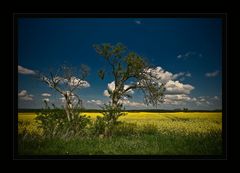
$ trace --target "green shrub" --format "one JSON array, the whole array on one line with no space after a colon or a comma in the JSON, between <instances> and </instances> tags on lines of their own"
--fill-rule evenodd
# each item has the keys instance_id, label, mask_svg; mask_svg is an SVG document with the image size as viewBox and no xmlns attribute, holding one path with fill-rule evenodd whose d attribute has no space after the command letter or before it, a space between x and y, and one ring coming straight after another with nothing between
<instances>
[{"instance_id":1,"label":"green shrub","mask_svg":"<svg viewBox=\"0 0 240 173\"><path fill-rule=\"evenodd\" d=\"M96 135L103 135L106 127L106 122L103 117L97 116L96 121L94 123L93 129L93 133Z\"/></svg>"},{"instance_id":2,"label":"green shrub","mask_svg":"<svg viewBox=\"0 0 240 173\"><path fill-rule=\"evenodd\" d=\"M115 127L119 122L117 121L119 117L124 115L127 113L122 112L122 105L118 104L119 105L114 106L109 103L110 104L104 104L103 108L102 106L103 112L102 110L103 117L100 117L98 116L94 124L93 130L94 128L94 134L96 135L100 135L104 137L109 137L113 135L113 132L116 127Z\"/></svg>"},{"instance_id":3,"label":"green shrub","mask_svg":"<svg viewBox=\"0 0 240 173\"><path fill-rule=\"evenodd\" d=\"M81 136L86 134L85 127L87 127L91 122L90 117L85 116L87 115L82 115L80 114L80 110L76 110L73 115L75 117L69 121L68 119L65 111L57 108L51 109L49 107L46 109L42 110L42 112L38 113L36 118L35 119L38 124L38 128L41 128L43 131L43 136L49 138L58 137L63 138L67 138L75 136Z\"/></svg>"}]
</instances>

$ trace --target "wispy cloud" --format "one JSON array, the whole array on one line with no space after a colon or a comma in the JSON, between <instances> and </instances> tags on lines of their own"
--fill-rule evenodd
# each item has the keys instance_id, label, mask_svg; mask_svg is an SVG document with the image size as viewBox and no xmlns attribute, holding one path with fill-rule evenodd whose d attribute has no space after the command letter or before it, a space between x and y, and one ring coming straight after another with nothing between
<instances>
[{"instance_id":1,"label":"wispy cloud","mask_svg":"<svg viewBox=\"0 0 240 173\"><path fill-rule=\"evenodd\" d=\"M102 105L104 103L100 100L88 100L87 103L91 103L99 105Z\"/></svg>"},{"instance_id":2,"label":"wispy cloud","mask_svg":"<svg viewBox=\"0 0 240 173\"><path fill-rule=\"evenodd\" d=\"M187 52L183 54L180 54L176 57L179 59L187 59L194 56L201 57L203 56L201 55L203 54L192 51L188 51L190 52Z\"/></svg>"},{"instance_id":3,"label":"wispy cloud","mask_svg":"<svg viewBox=\"0 0 240 173\"><path fill-rule=\"evenodd\" d=\"M177 73L172 76L172 79L176 80L177 79L181 80L179 81L184 81L185 79L185 77L191 77L191 73L187 72L179 72L181 73Z\"/></svg>"},{"instance_id":4,"label":"wispy cloud","mask_svg":"<svg viewBox=\"0 0 240 173\"><path fill-rule=\"evenodd\" d=\"M178 106L193 104L199 106L209 106L216 105L220 103L221 103L221 101L218 96L211 97L209 96L189 97L191 96L184 94L170 95L166 94L164 100L165 100L163 104L166 105L180 105Z\"/></svg>"},{"instance_id":5,"label":"wispy cloud","mask_svg":"<svg viewBox=\"0 0 240 173\"><path fill-rule=\"evenodd\" d=\"M52 95L48 93L42 93L41 95L44 97L50 97Z\"/></svg>"},{"instance_id":6,"label":"wispy cloud","mask_svg":"<svg viewBox=\"0 0 240 173\"><path fill-rule=\"evenodd\" d=\"M65 103L65 97L60 97L59 100L63 103Z\"/></svg>"},{"instance_id":7,"label":"wispy cloud","mask_svg":"<svg viewBox=\"0 0 240 173\"><path fill-rule=\"evenodd\" d=\"M189 72L185 74L187 77L191 77L191 72L190 74Z\"/></svg>"},{"instance_id":8,"label":"wispy cloud","mask_svg":"<svg viewBox=\"0 0 240 173\"><path fill-rule=\"evenodd\" d=\"M139 20L136 20L135 23L139 25L143 23Z\"/></svg>"},{"instance_id":9,"label":"wispy cloud","mask_svg":"<svg viewBox=\"0 0 240 173\"><path fill-rule=\"evenodd\" d=\"M34 71L23 67L19 65L18 66L18 73L28 75L32 75L36 74Z\"/></svg>"},{"instance_id":10,"label":"wispy cloud","mask_svg":"<svg viewBox=\"0 0 240 173\"><path fill-rule=\"evenodd\" d=\"M138 102L126 100L121 100L121 102L124 106L135 107L146 107L146 105L142 102Z\"/></svg>"},{"instance_id":11,"label":"wispy cloud","mask_svg":"<svg viewBox=\"0 0 240 173\"><path fill-rule=\"evenodd\" d=\"M176 57L179 59L183 57L184 56L180 54Z\"/></svg>"},{"instance_id":12,"label":"wispy cloud","mask_svg":"<svg viewBox=\"0 0 240 173\"><path fill-rule=\"evenodd\" d=\"M209 72L204 75L207 77L214 77L218 75L219 73L219 71L217 70L213 72Z\"/></svg>"},{"instance_id":13,"label":"wispy cloud","mask_svg":"<svg viewBox=\"0 0 240 173\"><path fill-rule=\"evenodd\" d=\"M172 79L176 79L182 76L184 76L184 72L179 72L181 73L174 74L172 78Z\"/></svg>"}]
</instances>

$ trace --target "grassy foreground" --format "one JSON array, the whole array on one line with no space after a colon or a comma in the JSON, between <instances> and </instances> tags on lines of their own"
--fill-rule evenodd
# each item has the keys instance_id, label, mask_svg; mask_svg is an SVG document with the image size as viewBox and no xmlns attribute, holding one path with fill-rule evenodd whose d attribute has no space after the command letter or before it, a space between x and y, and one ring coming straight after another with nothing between
<instances>
[{"instance_id":1,"label":"grassy foreground","mask_svg":"<svg viewBox=\"0 0 240 173\"><path fill-rule=\"evenodd\" d=\"M37 129L34 119L36 115L33 113L19 113L18 119L19 123L18 131L19 135L18 148L19 154L28 155L63 155L67 154L74 155L142 155L218 155L222 154L222 113L211 112L201 113L196 112L182 113L184 112L174 113L164 113L134 112L120 118L122 122L114 131L113 136L109 138L101 138L101 136L86 135L86 136L67 139L45 139L41 138L41 130ZM91 117L94 120L99 113L84 113Z\"/></svg>"}]
</instances>

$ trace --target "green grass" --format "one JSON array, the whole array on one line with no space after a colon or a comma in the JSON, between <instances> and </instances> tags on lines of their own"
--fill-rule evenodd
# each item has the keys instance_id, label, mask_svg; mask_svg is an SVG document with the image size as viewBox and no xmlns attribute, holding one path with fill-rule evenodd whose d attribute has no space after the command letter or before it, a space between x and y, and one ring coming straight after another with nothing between
<instances>
[{"instance_id":1,"label":"green grass","mask_svg":"<svg viewBox=\"0 0 240 173\"><path fill-rule=\"evenodd\" d=\"M222 155L222 118L221 113L142 113L130 113L119 120L123 121L113 130L113 136L108 138L103 138L100 136L93 136L90 131L87 136L80 136L67 139L56 138L50 139L42 137L34 124L30 115L21 115L20 120L27 123L19 123L19 137L18 150L20 155L103 155Z\"/></svg>"},{"instance_id":2,"label":"green grass","mask_svg":"<svg viewBox=\"0 0 240 173\"><path fill-rule=\"evenodd\" d=\"M97 137L87 138L76 138L68 140L60 139L48 139L40 140L36 139L32 140L30 139L20 140L19 144L19 148L20 154L27 155L63 155L67 154L74 155L137 155L216 155L221 154L222 149L221 146L221 139L219 134L212 134L200 136L195 135L189 136L174 135L158 134L142 134L137 136L114 136L110 138L101 138Z\"/></svg>"}]
</instances>

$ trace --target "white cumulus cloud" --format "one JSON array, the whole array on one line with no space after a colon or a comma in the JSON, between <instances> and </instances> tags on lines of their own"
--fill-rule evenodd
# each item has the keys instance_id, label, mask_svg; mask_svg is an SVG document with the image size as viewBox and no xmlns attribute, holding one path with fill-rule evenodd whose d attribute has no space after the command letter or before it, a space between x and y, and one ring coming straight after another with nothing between
<instances>
[{"instance_id":1,"label":"white cumulus cloud","mask_svg":"<svg viewBox=\"0 0 240 173\"><path fill-rule=\"evenodd\" d=\"M27 91L26 90L22 90L22 91L18 93L19 98L20 97L23 97L27 95Z\"/></svg>"},{"instance_id":2,"label":"white cumulus cloud","mask_svg":"<svg viewBox=\"0 0 240 173\"><path fill-rule=\"evenodd\" d=\"M19 92L18 95L19 99L26 101L32 101L34 96L32 94L28 94L26 90L23 90Z\"/></svg>"},{"instance_id":3,"label":"white cumulus cloud","mask_svg":"<svg viewBox=\"0 0 240 173\"><path fill-rule=\"evenodd\" d=\"M189 101L192 99L190 97L185 94L178 94L174 95L165 95L165 99L174 100L178 101L177 100L185 101Z\"/></svg>"},{"instance_id":4,"label":"white cumulus cloud","mask_svg":"<svg viewBox=\"0 0 240 173\"><path fill-rule=\"evenodd\" d=\"M191 85L187 84L183 84L178 81L173 81L171 80L167 82L165 86L166 88L166 93L171 94L190 94L191 90L192 90L195 88Z\"/></svg>"},{"instance_id":5,"label":"white cumulus cloud","mask_svg":"<svg viewBox=\"0 0 240 173\"><path fill-rule=\"evenodd\" d=\"M191 98L188 96L190 93L194 88L195 87L189 84L185 84L179 81L180 80L184 80L184 77L191 77L191 73L187 72L181 72L174 74L170 72L165 70L162 68L158 66L159 67L153 68L148 69L145 71L148 78L153 78L158 85L165 84L166 91L165 92L166 97L165 98L165 102L171 104L178 104L178 102L191 101L195 102L197 98ZM114 81L108 84L108 86L108 90L107 90L104 90L103 95L109 97L110 95L108 92L109 89L111 91L115 90L115 85ZM133 105L144 106L144 103L135 102L131 102L127 99L123 99L122 101L124 104L132 106ZM133 94L134 92L133 90L129 90L129 94ZM125 85L124 87L125 89L130 85ZM140 80L139 85L141 85L141 81ZM177 80L175 80L179 78L181 79Z\"/></svg>"},{"instance_id":6,"label":"white cumulus cloud","mask_svg":"<svg viewBox=\"0 0 240 173\"><path fill-rule=\"evenodd\" d=\"M107 90L104 90L103 94L104 96L109 97L110 95Z\"/></svg>"},{"instance_id":7,"label":"white cumulus cloud","mask_svg":"<svg viewBox=\"0 0 240 173\"><path fill-rule=\"evenodd\" d=\"M104 90L103 95L109 97L110 95L108 92L109 89L110 91L114 91L115 89L115 82L113 81L110 83L108 83L108 90L106 90ZM134 94L134 91L131 89L127 91L127 94ZM131 85L124 85L124 89L126 89Z\"/></svg>"},{"instance_id":8,"label":"white cumulus cloud","mask_svg":"<svg viewBox=\"0 0 240 173\"><path fill-rule=\"evenodd\" d=\"M175 80L181 77L182 77L183 80L183 77L191 77L191 73L187 72L181 72L174 74L168 71L167 71L160 67L155 67L157 68L151 68L146 71L149 75L154 77L160 80L157 81L160 83L165 83L165 84L169 81L171 80Z\"/></svg>"},{"instance_id":9,"label":"white cumulus cloud","mask_svg":"<svg viewBox=\"0 0 240 173\"><path fill-rule=\"evenodd\" d=\"M173 74L170 72L166 71L160 67L155 67L157 68L151 68L146 71L146 73L147 73L151 76L155 77L155 78L159 79L159 82L162 83L166 83L170 80L173 79Z\"/></svg>"},{"instance_id":10,"label":"white cumulus cloud","mask_svg":"<svg viewBox=\"0 0 240 173\"><path fill-rule=\"evenodd\" d=\"M172 104L176 105L181 104L186 102L195 101L196 99L197 98L192 98L185 94L177 94L175 95L165 95L164 102L164 104Z\"/></svg>"},{"instance_id":11,"label":"white cumulus cloud","mask_svg":"<svg viewBox=\"0 0 240 173\"><path fill-rule=\"evenodd\" d=\"M90 84L88 82L75 77L71 77L70 82L69 80L68 84L73 87L85 88L90 87Z\"/></svg>"}]
</instances>

